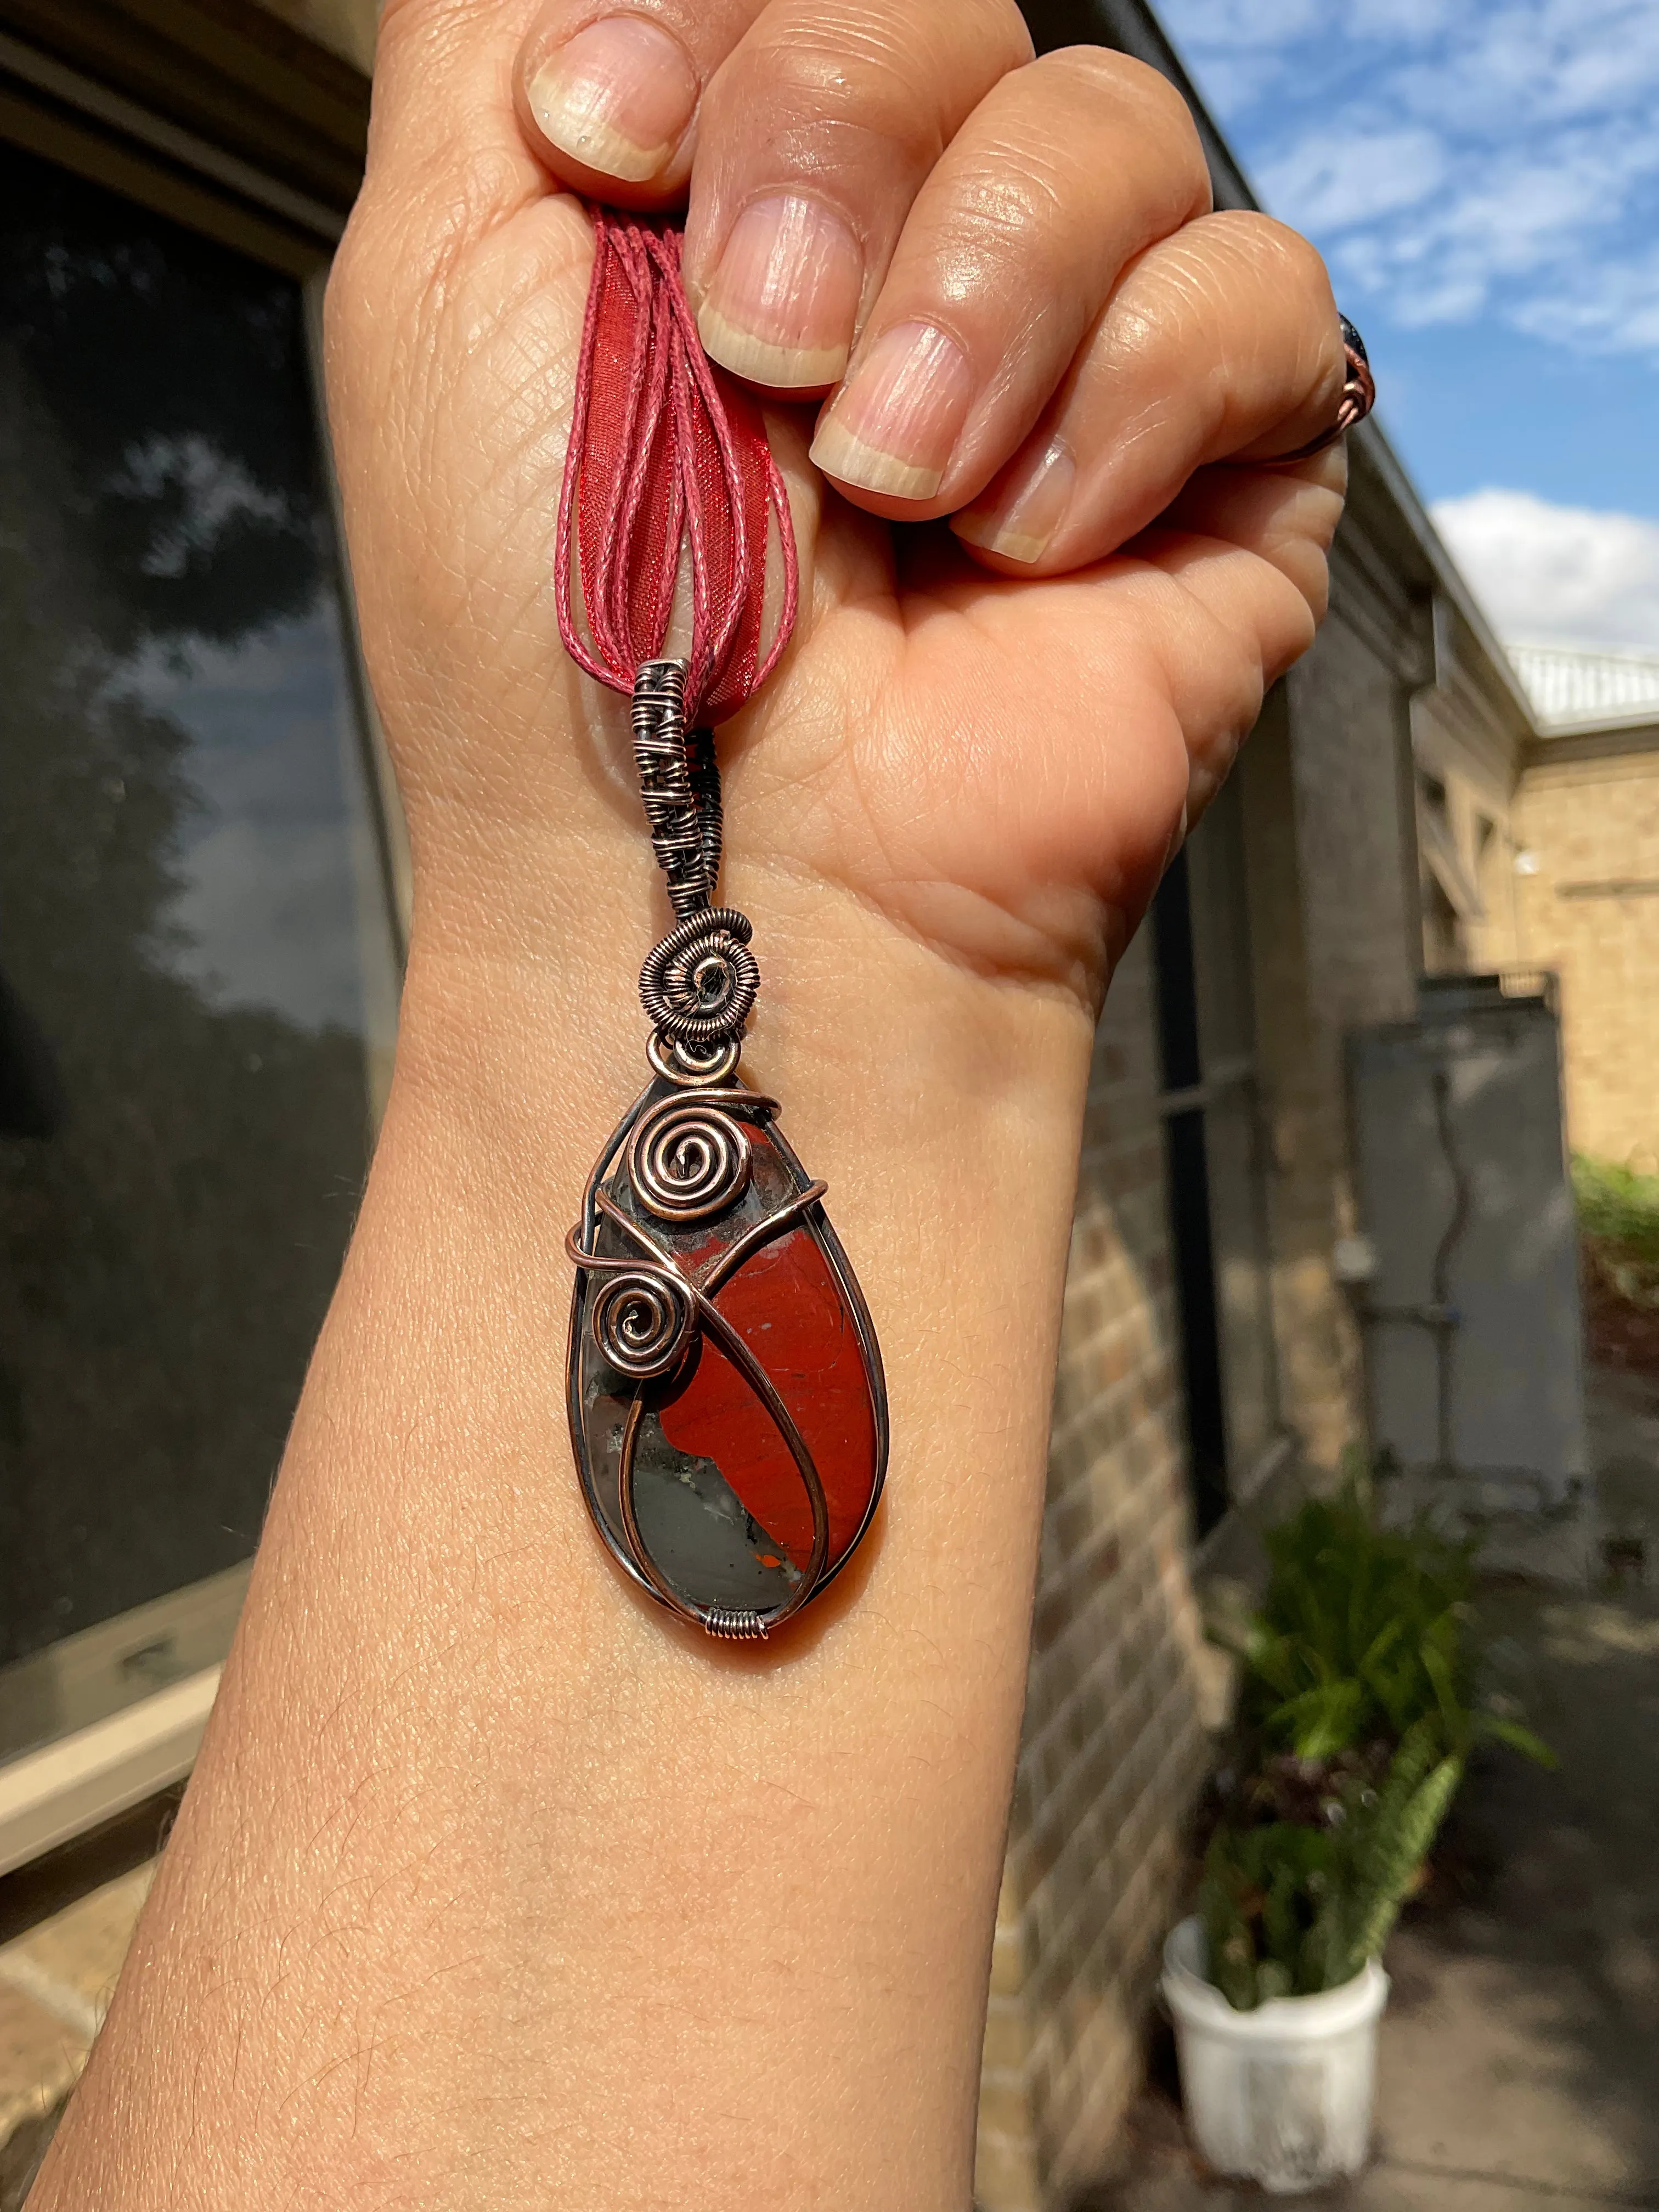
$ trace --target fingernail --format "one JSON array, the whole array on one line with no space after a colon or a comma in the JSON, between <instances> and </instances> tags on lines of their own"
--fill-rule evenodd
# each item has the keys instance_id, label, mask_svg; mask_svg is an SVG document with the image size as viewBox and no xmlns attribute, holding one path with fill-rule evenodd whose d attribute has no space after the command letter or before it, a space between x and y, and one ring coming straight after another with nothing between
<instances>
[{"instance_id":1,"label":"fingernail","mask_svg":"<svg viewBox=\"0 0 1659 2212\"><path fill-rule=\"evenodd\" d=\"M548 58L528 83L527 100L538 125L550 143L573 159L601 173L629 181L647 181L665 167L696 108L699 86L688 58L674 38L639 16L618 15L591 23Z\"/></svg>"},{"instance_id":2,"label":"fingernail","mask_svg":"<svg viewBox=\"0 0 1659 2212\"><path fill-rule=\"evenodd\" d=\"M1014 485L981 507L969 508L952 518L952 531L969 543L1020 562L1033 563L1045 553L1058 529L1071 500L1076 476L1075 462L1065 441L1056 437L1050 441L1033 470Z\"/></svg>"},{"instance_id":3,"label":"fingernail","mask_svg":"<svg viewBox=\"0 0 1659 2212\"><path fill-rule=\"evenodd\" d=\"M963 425L972 396L972 375L967 359L954 340L930 324L912 322L893 327L869 346L821 422L811 451L813 460L825 473L862 489L897 497L927 500L937 492Z\"/></svg>"},{"instance_id":4,"label":"fingernail","mask_svg":"<svg viewBox=\"0 0 1659 2212\"><path fill-rule=\"evenodd\" d=\"M846 367L861 291L864 263L858 242L838 215L815 200L793 195L772 198L750 205L737 220L698 309L697 322L705 348L723 367L751 380L779 388L814 388L836 382Z\"/></svg>"}]
</instances>

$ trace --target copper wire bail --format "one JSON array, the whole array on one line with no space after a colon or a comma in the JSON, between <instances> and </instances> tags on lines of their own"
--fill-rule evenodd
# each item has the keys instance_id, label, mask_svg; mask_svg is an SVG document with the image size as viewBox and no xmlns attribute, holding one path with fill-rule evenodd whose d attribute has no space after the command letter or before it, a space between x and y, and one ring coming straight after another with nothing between
<instances>
[{"instance_id":1,"label":"copper wire bail","mask_svg":"<svg viewBox=\"0 0 1659 2212\"><path fill-rule=\"evenodd\" d=\"M641 664L631 697L634 748L643 803L654 849L677 919L675 927L653 948L641 969L639 994L653 1030L650 1055L653 1069L680 1084L702 1085L730 1073L759 988L761 972L750 948L752 925L738 910L714 906L724 837L720 781L712 730L687 727L685 708L688 664L682 659L660 659Z\"/></svg>"},{"instance_id":2,"label":"copper wire bail","mask_svg":"<svg viewBox=\"0 0 1659 2212\"><path fill-rule=\"evenodd\" d=\"M712 904L721 859L723 828L719 777L711 730L687 730L684 703L689 664L679 658L642 662L635 678L631 708L634 748L642 799L655 854L665 876L671 904L681 918Z\"/></svg>"}]
</instances>

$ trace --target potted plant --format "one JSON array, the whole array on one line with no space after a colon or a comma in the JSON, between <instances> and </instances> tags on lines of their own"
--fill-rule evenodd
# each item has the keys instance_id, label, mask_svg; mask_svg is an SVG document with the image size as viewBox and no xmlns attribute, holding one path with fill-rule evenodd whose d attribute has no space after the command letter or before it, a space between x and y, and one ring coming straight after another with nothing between
<instances>
[{"instance_id":1,"label":"potted plant","mask_svg":"<svg viewBox=\"0 0 1659 2212\"><path fill-rule=\"evenodd\" d=\"M1166 1948L1163 1990L1175 2023L1188 2118L1200 2152L1217 2170L1284 2193L1309 2189L1358 2170L1370 2144L1377 2026L1389 1991L1380 1955L1404 1901L1416 1886L1475 1742L1493 1739L1548 1763L1548 1748L1480 1688L1481 1650L1470 1609L1474 1550L1422 1524L1391 1530L1377 1520L1368 1484L1356 1480L1336 1499L1310 1499L1265 1539L1271 1571L1261 1607L1226 1638L1241 1662L1238 1759L1208 1845L1198 1911L1174 1931Z\"/></svg>"}]
</instances>

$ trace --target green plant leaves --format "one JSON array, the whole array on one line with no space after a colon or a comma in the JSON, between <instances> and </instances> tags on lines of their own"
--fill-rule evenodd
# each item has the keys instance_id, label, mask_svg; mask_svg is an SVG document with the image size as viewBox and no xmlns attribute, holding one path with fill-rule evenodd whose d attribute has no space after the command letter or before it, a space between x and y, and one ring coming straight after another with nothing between
<instances>
[{"instance_id":1,"label":"green plant leaves","mask_svg":"<svg viewBox=\"0 0 1659 2212\"><path fill-rule=\"evenodd\" d=\"M1334 1680L1322 1683L1286 1700L1276 1711L1274 1732L1301 1759L1324 1760L1354 1742L1366 1701L1365 1685L1356 1680Z\"/></svg>"},{"instance_id":2,"label":"green plant leaves","mask_svg":"<svg viewBox=\"0 0 1659 2212\"><path fill-rule=\"evenodd\" d=\"M1482 1650L1473 1611L1474 1546L1451 1541L1423 1522L1391 1529L1378 1522L1368 1474L1334 1498L1312 1498L1263 1537L1272 1571L1259 1611L1227 1629L1224 1641L1241 1661L1242 1773L1207 1850L1200 1899L1214 1983L1236 2008L1340 1985L1379 1954L1416 1884L1477 1742L1496 1741L1548 1765L1553 1755L1532 1731L1481 1696Z\"/></svg>"},{"instance_id":3,"label":"green plant leaves","mask_svg":"<svg viewBox=\"0 0 1659 2212\"><path fill-rule=\"evenodd\" d=\"M1407 1759L1407 1744L1401 1743L1384 1787L1358 1839L1353 1917L1355 1934L1347 1958L1348 1977L1359 1972L1368 1959L1379 1955L1424 1863L1462 1779L1464 1762L1459 1753L1444 1757L1419 1777L1420 1754ZM1432 1739L1425 1733L1422 1741L1425 1752Z\"/></svg>"},{"instance_id":4,"label":"green plant leaves","mask_svg":"<svg viewBox=\"0 0 1659 2212\"><path fill-rule=\"evenodd\" d=\"M1243 1717L1273 1744L1306 1758L1324 1758L1383 1736L1397 1738L1425 1711L1439 1712L1451 1741L1466 1741L1469 1695L1462 1619L1473 1582L1473 1551L1419 1526L1395 1530L1380 1527L1357 1488L1335 1499L1310 1499L1264 1540L1273 1568L1266 1599L1236 1649L1244 1665Z\"/></svg>"},{"instance_id":5,"label":"green plant leaves","mask_svg":"<svg viewBox=\"0 0 1659 2212\"><path fill-rule=\"evenodd\" d=\"M1553 1748L1531 1729L1516 1721L1486 1711L1477 1716L1476 1736L1502 1743L1543 1767L1553 1770L1559 1765Z\"/></svg>"},{"instance_id":6,"label":"green plant leaves","mask_svg":"<svg viewBox=\"0 0 1659 2212\"><path fill-rule=\"evenodd\" d=\"M1280 1820L1249 1828L1224 1823L1213 1834L1206 1857L1201 1907L1210 1948L1212 1978L1236 2009L1249 2009L1274 1996L1311 1994L1346 1982L1378 1954L1417 1879L1462 1778L1464 1762L1459 1754L1441 1755L1433 1722L1425 1719L1398 1747L1378 1789L1351 1780L1328 1804L1323 1826Z\"/></svg>"},{"instance_id":7,"label":"green plant leaves","mask_svg":"<svg viewBox=\"0 0 1659 2212\"><path fill-rule=\"evenodd\" d=\"M1635 1262L1659 1268L1659 1176L1640 1174L1627 1167L1575 1154L1571 1166L1579 1224L1589 1236L1621 1249Z\"/></svg>"}]
</instances>

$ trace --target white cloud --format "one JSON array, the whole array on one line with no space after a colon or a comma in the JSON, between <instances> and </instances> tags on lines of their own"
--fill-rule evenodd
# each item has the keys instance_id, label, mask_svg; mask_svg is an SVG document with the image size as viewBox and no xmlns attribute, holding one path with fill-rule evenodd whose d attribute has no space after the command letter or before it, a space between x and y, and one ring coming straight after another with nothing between
<instances>
[{"instance_id":1,"label":"white cloud","mask_svg":"<svg viewBox=\"0 0 1659 2212\"><path fill-rule=\"evenodd\" d=\"M1605 267L1592 264L1565 276L1559 289L1544 292L1514 312L1516 325L1534 336L1583 346L1586 350L1646 352L1659 356L1659 251L1640 261Z\"/></svg>"},{"instance_id":2,"label":"white cloud","mask_svg":"<svg viewBox=\"0 0 1659 2212\"><path fill-rule=\"evenodd\" d=\"M1645 351L1659 342L1659 267L1650 255L1589 253L1585 242L1598 234L1607 209L1619 205L1659 171L1659 137L1637 141L1577 131L1558 137L1547 161L1527 155L1495 160L1475 171L1447 151L1434 172L1425 154L1417 158L1438 187L1404 198L1397 188L1379 191L1378 205L1400 210L1386 225L1364 210L1343 223L1316 204L1304 220L1334 234L1330 258L1342 277L1390 299L1396 321L1405 327L1468 319L1495 299L1518 327L1589 351Z\"/></svg>"},{"instance_id":3,"label":"white cloud","mask_svg":"<svg viewBox=\"0 0 1659 2212\"><path fill-rule=\"evenodd\" d=\"M1341 232L1374 221L1380 213L1417 206L1434 192L1446 174L1449 159L1441 138L1426 128L1411 127L1369 132L1341 130L1311 131L1267 163L1261 176L1265 196L1271 204L1297 207L1300 220L1312 228Z\"/></svg>"},{"instance_id":4,"label":"white cloud","mask_svg":"<svg viewBox=\"0 0 1659 2212\"><path fill-rule=\"evenodd\" d=\"M1472 320L1486 313L1580 351L1659 353L1659 264L1650 246L1659 222L1659 8L1650 0L1352 0L1337 15L1289 0L1163 0L1162 13L1243 147L1273 210L1307 229L1324 248L1356 313L1378 300L1401 325Z\"/></svg>"},{"instance_id":5,"label":"white cloud","mask_svg":"<svg viewBox=\"0 0 1659 2212\"><path fill-rule=\"evenodd\" d=\"M1659 523L1625 514L1553 505L1526 492L1488 489L1434 505L1433 520L1498 632L1506 641L1659 652Z\"/></svg>"}]
</instances>

